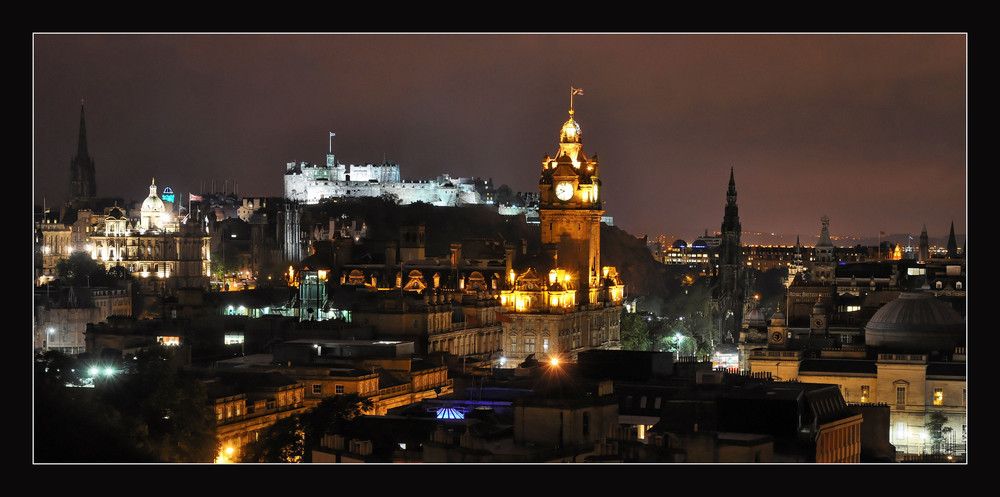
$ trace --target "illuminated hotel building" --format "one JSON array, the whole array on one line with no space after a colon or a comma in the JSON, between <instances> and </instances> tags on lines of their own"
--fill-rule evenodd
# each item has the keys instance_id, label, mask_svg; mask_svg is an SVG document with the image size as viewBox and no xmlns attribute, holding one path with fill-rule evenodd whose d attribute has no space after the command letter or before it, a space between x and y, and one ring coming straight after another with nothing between
<instances>
[{"instance_id":1,"label":"illuminated hotel building","mask_svg":"<svg viewBox=\"0 0 1000 497\"><path fill-rule=\"evenodd\" d=\"M511 366L532 355L539 359L562 357L574 359L580 351L593 348L606 349L620 348L619 324L625 288L614 267L602 266L600 256L600 226L603 213L598 158L586 158L582 150L581 129L569 110L570 117L561 128L559 150L555 158L544 157L539 184L539 216L543 254L517 266L509 257L504 288L500 293L503 332L502 345L503 351Z\"/></svg>"}]
</instances>

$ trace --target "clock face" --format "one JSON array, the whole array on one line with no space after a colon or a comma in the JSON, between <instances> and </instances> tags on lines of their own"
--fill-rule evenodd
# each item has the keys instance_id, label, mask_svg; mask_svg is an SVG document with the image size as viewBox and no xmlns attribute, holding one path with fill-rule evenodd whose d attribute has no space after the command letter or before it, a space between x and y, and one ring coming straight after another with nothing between
<instances>
[{"instance_id":1,"label":"clock face","mask_svg":"<svg viewBox=\"0 0 1000 497\"><path fill-rule=\"evenodd\" d=\"M783 336L781 332L774 332L771 337L772 341L775 342L779 342L782 340Z\"/></svg>"},{"instance_id":2,"label":"clock face","mask_svg":"<svg viewBox=\"0 0 1000 497\"><path fill-rule=\"evenodd\" d=\"M561 182L556 185L555 193L556 197L560 200L565 201L570 199L573 195L573 187L571 183L567 182Z\"/></svg>"}]
</instances>

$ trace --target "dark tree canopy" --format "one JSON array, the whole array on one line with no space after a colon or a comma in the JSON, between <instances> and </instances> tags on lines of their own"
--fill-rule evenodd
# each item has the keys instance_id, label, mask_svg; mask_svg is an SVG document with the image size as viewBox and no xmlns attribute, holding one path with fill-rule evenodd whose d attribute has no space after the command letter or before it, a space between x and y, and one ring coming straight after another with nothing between
<instances>
[{"instance_id":1,"label":"dark tree canopy","mask_svg":"<svg viewBox=\"0 0 1000 497\"><path fill-rule=\"evenodd\" d=\"M312 410L282 419L271 426L263 433L258 441L247 445L242 460L244 462L286 463L311 462L311 452L320 446L320 441L324 435L338 432L347 423L373 408L373 401L356 393L330 396L324 399Z\"/></svg>"},{"instance_id":2,"label":"dark tree canopy","mask_svg":"<svg viewBox=\"0 0 1000 497\"><path fill-rule=\"evenodd\" d=\"M37 462L92 463L208 462L214 461L217 449L214 418L201 381L178 370L169 350L158 348L139 355L132 363L120 363L116 365L117 374L96 382L94 388L67 388L64 365L70 365L78 371L85 370L90 364L48 354L36 361L34 455Z\"/></svg>"}]
</instances>

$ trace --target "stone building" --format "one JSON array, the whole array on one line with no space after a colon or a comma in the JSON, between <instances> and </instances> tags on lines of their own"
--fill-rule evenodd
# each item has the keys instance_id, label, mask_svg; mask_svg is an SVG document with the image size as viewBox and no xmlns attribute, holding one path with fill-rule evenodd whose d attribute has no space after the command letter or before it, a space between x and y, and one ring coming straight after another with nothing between
<instances>
[{"instance_id":1,"label":"stone building","mask_svg":"<svg viewBox=\"0 0 1000 497\"><path fill-rule=\"evenodd\" d=\"M934 297L933 292L919 291L901 292L898 297L881 307L864 326L862 343L842 346L836 342L794 338L770 341L767 350L752 350L749 360L751 373L770 374L775 379L838 385L846 402L861 404L877 403L889 406L890 440L900 456L945 451L963 455L968 433L966 375L966 326L963 318L948 304ZM944 417L943 428L940 432L929 428L935 417Z\"/></svg>"},{"instance_id":2,"label":"stone building","mask_svg":"<svg viewBox=\"0 0 1000 497\"><path fill-rule=\"evenodd\" d=\"M534 356L545 359L563 357L573 360L580 351L590 349L614 349L620 347L620 315L624 298L624 286L615 268L601 265L600 226L603 213L599 162L597 156L587 158L582 149L582 131L571 110L560 131L559 148L555 158L547 156L543 159L539 190L539 221L541 232L542 253L516 257L513 252L508 254L500 295L503 354L512 366Z\"/></svg>"},{"instance_id":3,"label":"stone building","mask_svg":"<svg viewBox=\"0 0 1000 497\"><path fill-rule=\"evenodd\" d=\"M123 208L115 207L109 208L97 224L92 227L89 244L90 256L108 270L119 270L138 277L140 292L146 295L171 295L181 288L208 288L210 269L210 238L207 225L197 216L176 217L157 195L155 181L149 187L149 194L142 204L138 218L129 217Z\"/></svg>"},{"instance_id":4,"label":"stone building","mask_svg":"<svg viewBox=\"0 0 1000 497\"><path fill-rule=\"evenodd\" d=\"M401 179L399 165L385 161L381 164L345 165L338 162L334 154L329 153L325 164L316 164L288 162L284 176L284 195L287 200L304 204L316 204L322 201L347 198L387 196L398 200L400 204L423 202L438 206L449 206L486 203L480 187L481 180L474 178L453 178L447 174L443 174L434 179L409 181Z\"/></svg>"}]
</instances>

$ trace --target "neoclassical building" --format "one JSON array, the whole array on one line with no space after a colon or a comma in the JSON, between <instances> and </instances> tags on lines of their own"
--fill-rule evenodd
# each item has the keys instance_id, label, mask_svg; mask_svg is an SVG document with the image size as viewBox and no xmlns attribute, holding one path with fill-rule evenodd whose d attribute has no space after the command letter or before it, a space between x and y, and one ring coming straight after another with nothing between
<instances>
[{"instance_id":1,"label":"neoclassical building","mask_svg":"<svg viewBox=\"0 0 1000 497\"><path fill-rule=\"evenodd\" d=\"M150 186L148 195L141 205L138 218L130 218L124 209L116 206L108 209L105 214L93 228L89 243L89 249L93 258L110 271L114 270L123 271L138 277L144 294L170 294L178 288L208 288L210 269L210 239L207 223L192 216L180 218L169 210L158 196L155 181Z\"/></svg>"},{"instance_id":2,"label":"neoclassical building","mask_svg":"<svg viewBox=\"0 0 1000 497\"><path fill-rule=\"evenodd\" d=\"M846 402L862 404L875 403L890 406L890 425L889 442L895 446L898 454L922 454L932 449L934 435L928 427L936 416L944 418L942 443L945 449L961 455L967 442L966 327L964 319L947 303L939 299L930 290L902 291L898 297L882 306L864 326L864 344L817 349L804 346L795 338L789 339L783 322L771 321L767 349L757 348L749 352L750 372L770 375L779 380L838 385ZM823 321L822 306L816 306L815 320ZM820 337L823 330L810 330Z\"/></svg>"}]
</instances>

